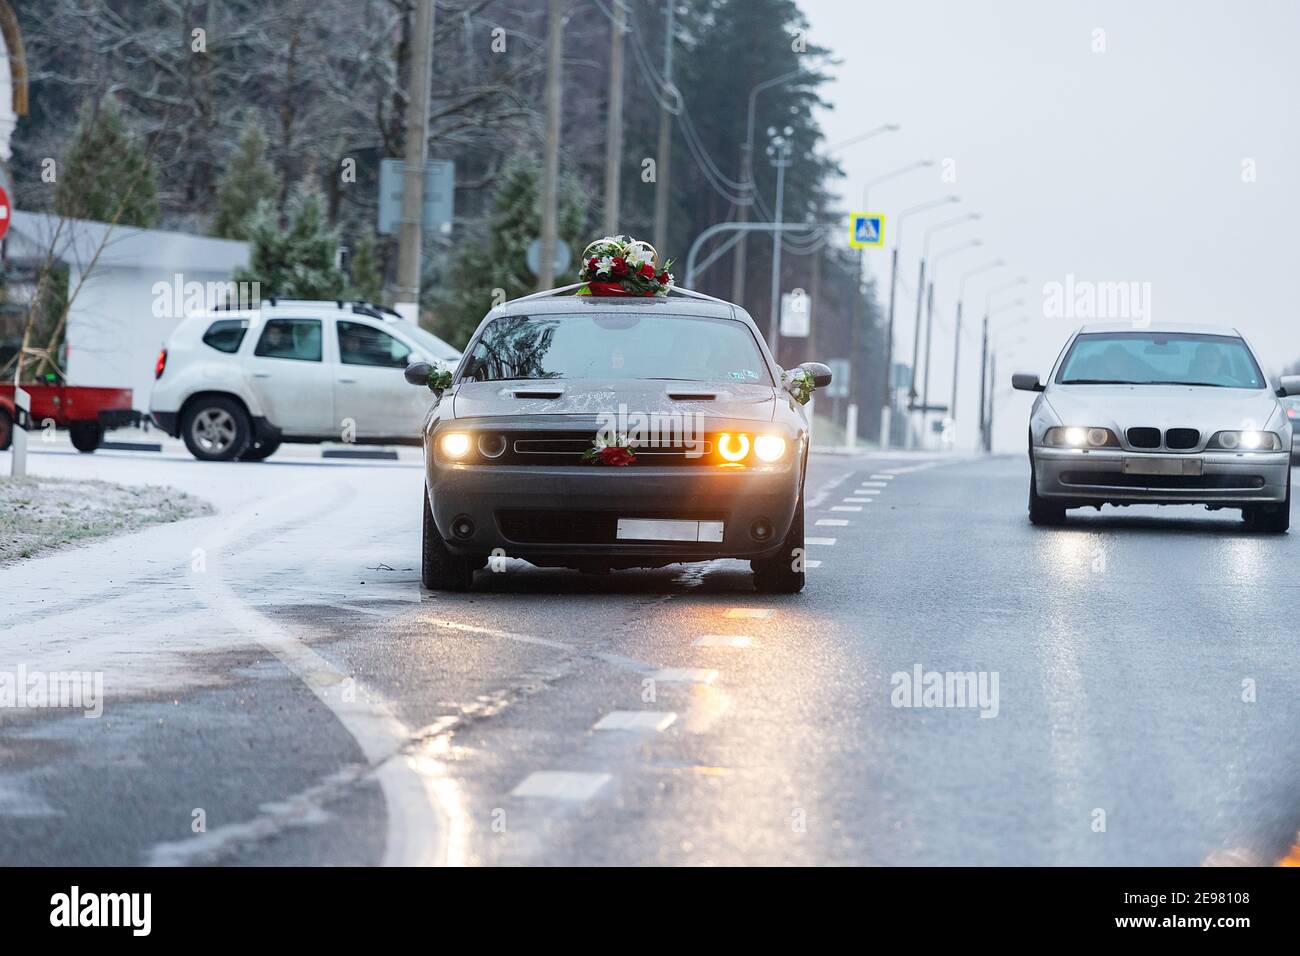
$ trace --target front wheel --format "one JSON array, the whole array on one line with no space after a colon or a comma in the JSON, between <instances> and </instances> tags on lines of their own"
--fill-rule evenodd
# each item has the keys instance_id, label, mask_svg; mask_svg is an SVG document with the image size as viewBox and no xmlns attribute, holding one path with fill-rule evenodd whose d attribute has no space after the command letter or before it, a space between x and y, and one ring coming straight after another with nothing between
<instances>
[{"instance_id":1,"label":"front wheel","mask_svg":"<svg viewBox=\"0 0 1300 956\"><path fill-rule=\"evenodd\" d=\"M1031 471L1029 491L1028 510L1031 523L1037 526L1058 526L1066 523L1066 508L1061 505L1052 503L1038 494L1036 484L1036 468L1031 449L1030 456Z\"/></svg>"},{"instance_id":2,"label":"front wheel","mask_svg":"<svg viewBox=\"0 0 1300 956\"><path fill-rule=\"evenodd\" d=\"M72 422L69 427L70 439L73 446L81 453L92 453L100 446L102 439L102 430L98 422Z\"/></svg>"},{"instance_id":3,"label":"front wheel","mask_svg":"<svg viewBox=\"0 0 1300 956\"><path fill-rule=\"evenodd\" d=\"M805 567L806 563L804 501L801 493L797 503L791 526L779 552L772 558L751 561L755 587L760 593L791 594L800 592L805 584Z\"/></svg>"},{"instance_id":4,"label":"front wheel","mask_svg":"<svg viewBox=\"0 0 1300 956\"><path fill-rule=\"evenodd\" d=\"M1287 483L1287 494L1284 502L1279 504L1249 506L1243 509L1243 517L1249 529L1267 533L1284 533L1289 531L1291 503L1291 472L1288 468Z\"/></svg>"},{"instance_id":5,"label":"front wheel","mask_svg":"<svg viewBox=\"0 0 1300 956\"><path fill-rule=\"evenodd\" d=\"M422 583L427 589L449 591L465 591L471 588L475 564L471 558L453 554L447 547L432 518L430 503L426 486L423 498Z\"/></svg>"}]
</instances>

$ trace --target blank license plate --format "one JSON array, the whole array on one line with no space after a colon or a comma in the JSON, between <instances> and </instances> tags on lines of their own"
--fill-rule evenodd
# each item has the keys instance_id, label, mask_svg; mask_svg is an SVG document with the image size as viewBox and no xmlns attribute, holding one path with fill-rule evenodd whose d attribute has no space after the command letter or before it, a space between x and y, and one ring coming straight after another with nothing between
<instances>
[{"instance_id":1,"label":"blank license plate","mask_svg":"<svg viewBox=\"0 0 1300 956\"><path fill-rule=\"evenodd\" d=\"M619 518L617 525L617 540L711 542L723 542L724 523L720 521L704 521L665 519L633 519Z\"/></svg>"},{"instance_id":2,"label":"blank license plate","mask_svg":"<svg viewBox=\"0 0 1300 956\"><path fill-rule=\"evenodd\" d=\"M1123 474L1145 475L1202 476L1202 461L1198 459L1170 459L1126 458L1122 464Z\"/></svg>"}]
</instances>

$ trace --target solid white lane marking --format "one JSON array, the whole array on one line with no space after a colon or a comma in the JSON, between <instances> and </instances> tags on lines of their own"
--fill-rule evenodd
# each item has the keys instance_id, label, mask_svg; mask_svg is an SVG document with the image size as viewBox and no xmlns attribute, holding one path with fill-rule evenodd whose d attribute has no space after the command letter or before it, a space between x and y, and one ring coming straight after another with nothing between
<instances>
[{"instance_id":1,"label":"solid white lane marking","mask_svg":"<svg viewBox=\"0 0 1300 956\"><path fill-rule=\"evenodd\" d=\"M842 527L848 525L850 521L843 519L838 519L822 518L824 519L818 519L815 523L816 526Z\"/></svg>"},{"instance_id":2,"label":"solid white lane marking","mask_svg":"<svg viewBox=\"0 0 1300 956\"><path fill-rule=\"evenodd\" d=\"M693 642L695 646L704 647L716 647L749 648L752 643L752 637L745 635L719 635L707 634L698 638Z\"/></svg>"},{"instance_id":3,"label":"solid white lane marking","mask_svg":"<svg viewBox=\"0 0 1300 956\"><path fill-rule=\"evenodd\" d=\"M837 505L829 509L833 512L847 512L854 513L861 512L863 509L861 505Z\"/></svg>"},{"instance_id":4,"label":"solid white lane marking","mask_svg":"<svg viewBox=\"0 0 1300 956\"><path fill-rule=\"evenodd\" d=\"M717 679L717 670L702 668L665 668L652 673L648 676L657 682L674 683L694 683L711 684Z\"/></svg>"},{"instance_id":5,"label":"solid white lane marking","mask_svg":"<svg viewBox=\"0 0 1300 956\"><path fill-rule=\"evenodd\" d=\"M853 497L847 497L842 500L846 504L861 504L872 503L873 499L869 498Z\"/></svg>"},{"instance_id":6,"label":"solid white lane marking","mask_svg":"<svg viewBox=\"0 0 1300 956\"><path fill-rule=\"evenodd\" d=\"M511 796L522 797L532 797L571 801L584 801L592 797L612 778L610 774L558 771L541 771L532 773L511 791Z\"/></svg>"},{"instance_id":7,"label":"solid white lane marking","mask_svg":"<svg viewBox=\"0 0 1300 956\"><path fill-rule=\"evenodd\" d=\"M833 537L808 537L804 540L806 545L832 546L836 544L837 539Z\"/></svg>"},{"instance_id":8,"label":"solid white lane marking","mask_svg":"<svg viewBox=\"0 0 1300 956\"><path fill-rule=\"evenodd\" d=\"M807 559L804 563L805 569L812 569L819 568L823 563L819 560Z\"/></svg>"},{"instance_id":9,"label":"solid white lane marking","mask_svg":"<svg viewBox=\"0 0 1300 956\"><path fill-rule=\"evenodd\" d=\"M614 711L605 715L593 726L593 730L628 731L662 731L674 723L677 717L676 712L644 711Z\"/></svg>"},{"instance_id":10,"label":"solid white lane marking","mask_svg":"<svg viewBox=\"0 0 1300 956\"><path fill-rule=\"evenodd\" d=\"M771 609L765 608L739 607L734 607L726 610L723 615L725 618L758 619L767 619L772 613Z\"/></svg>"}]
</instances>

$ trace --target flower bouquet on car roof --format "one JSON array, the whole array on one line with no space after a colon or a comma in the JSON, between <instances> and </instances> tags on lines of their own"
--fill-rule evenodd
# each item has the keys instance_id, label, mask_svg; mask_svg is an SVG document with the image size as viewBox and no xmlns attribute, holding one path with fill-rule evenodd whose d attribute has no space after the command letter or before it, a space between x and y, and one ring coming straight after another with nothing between
<instances>
[{"instance_id":1,"label":"flower bouquet on car roof","mask_svg":"<svg viewBox=\"0 0 1300 956\"><path fill-rule=\"evenodd\" d=\"M621 235L594 240L584 251L578 279L587 284L576 294L600 296L666 296L674 277L668 270L672 264L671 260L658 267L658 252L648 243Z\"/></svg>"}]
</instances>

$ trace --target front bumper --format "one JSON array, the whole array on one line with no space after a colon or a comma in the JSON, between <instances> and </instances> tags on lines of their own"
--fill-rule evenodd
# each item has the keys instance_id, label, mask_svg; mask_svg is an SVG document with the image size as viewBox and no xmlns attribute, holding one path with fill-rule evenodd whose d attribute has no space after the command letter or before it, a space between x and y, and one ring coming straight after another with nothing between
<instances>
[{"instance_id":1,"label":"front bumper","mask_svg":"<svg viewBox=\"0 0 1300 956\"><path fill-rule=\"evenodd\" d=\"M1196 454L1144 453L1106 449L1066 449L1040 446L1034 448L1036 490L1039 496L1084 505L1104 504L1205 504L1231 507L1255 503L1279 503L1285 501L1289 484L1290 453L1286 452L1204 452ZM1153 476L1124 473L1124 460L1201 461L1201 476Z\"/></svg>"},{"instance_id":2,"label":"front bumper","mask_svg":"<svg viewBox=\"0 0 1300 956\"><path fill-rule=\"evenodd\" d=\"M595 559L615 566L658 565L723 557L754 559L776 554L789 530L801 490L802 463L797 459L775 467L738 469L710 466L480 465L427 462L426 479L434 522L449 549L459 554L486 555L499 548L512 557L553 559L550 563L564 564L564 559ZM723 521L723 540L715 542L646 541L617 540L613 530L619 517ZM474 528L467 537L452 531L467 518ZM755 537L752 528L762 520L770 527L766 537Z\"/></svg>"}]
</instances>

